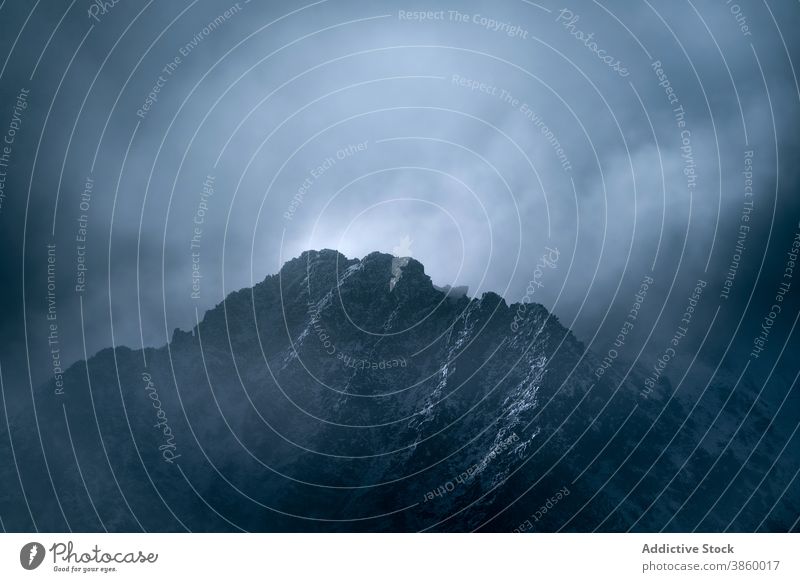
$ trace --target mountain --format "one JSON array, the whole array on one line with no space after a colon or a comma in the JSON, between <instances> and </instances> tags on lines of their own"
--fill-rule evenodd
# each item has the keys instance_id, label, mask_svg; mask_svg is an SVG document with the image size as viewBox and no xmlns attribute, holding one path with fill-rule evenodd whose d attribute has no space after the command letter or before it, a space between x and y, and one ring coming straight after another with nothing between
<instances>
[{"instance_id":1,"label":"mountain","mask_svg":"<svg viewBox=\"0 0 800 582\"><path fill-rule=\"evenodd\" d=\"M540 304L507 302L494 292L470 298L465 289L436 288L417 260L378 253L352 260L333 250L306 251L250 289L233 292L189 331L175 330L170 344L154 350L106 349L64 372L64 397L53 398L54 382L37 390L37 418L42 438L16 441L17 456L46 459L48 470L29 491L40 529L86 531L236 531L529 531L722 530L734 518L732 530L758 527L766 508L734 515L755 488L779 490L789 478L776 470L763 482L777 451L755 455L735 487L723 490L750 453L754 440L742 432L735 447L725 446L758 388L744 378L739 393L725 400L736 380L719 375L697 411L697 391L680 395L665 377L645 399L641 389L647 375L640 367L612 369L597 379L598 358ZM764 530L787 530L798 513L774 513L763 525ZM754 426L766 426L768 412L755 410ZM15 480L12 467L5 467L4 482ZM727 410L716 424L713 414Z\"/></svg>"}]
</instances>

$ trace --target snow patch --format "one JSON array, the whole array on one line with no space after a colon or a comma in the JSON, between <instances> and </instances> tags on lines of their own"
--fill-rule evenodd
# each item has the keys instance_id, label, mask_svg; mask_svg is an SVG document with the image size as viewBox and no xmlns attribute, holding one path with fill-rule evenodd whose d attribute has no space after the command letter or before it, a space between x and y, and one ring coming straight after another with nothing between
<instances>
[{"instance_id":1,"label":"snow patch","mask_svg":"<svg viewBox=\"0 0 800 582\"><path fill-rule=\"evenodd\" d=\"M402 269L408 265L410 258L406 257L399 258L394 256L392 259L391 271L392 275L389 282L389 289L391 293L395 286L402 276Z\"/></svg>"}]
</instances>

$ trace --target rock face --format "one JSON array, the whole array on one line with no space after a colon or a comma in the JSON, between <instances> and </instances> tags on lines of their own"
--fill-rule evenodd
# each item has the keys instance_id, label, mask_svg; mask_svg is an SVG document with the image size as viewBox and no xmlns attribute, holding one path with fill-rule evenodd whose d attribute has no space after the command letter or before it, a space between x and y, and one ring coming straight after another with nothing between
<instances>
[{"instance_id":1,"label":"rock face","mask_svg":"<svg viewBox=\"0 0 800 582\"><path fill-rule=\"evenodd\" d=\"M730 521L743 499L723 496L715 511L701 519L723 488L713 483L689 498L694 482L710 468L722 443L700 438L706 427L685 422L691 404L672 398L668 383L647 402L639 394L642 376L635 367L624 379L610 371L597 381L597 359L540 304L509 304L492 292L476 298L435 288L420 262L375 252L357 261L330 250L306 252L252 288L232 293L189 332L177 330L167 347L138 351L122 348L105 350L66 371L64 405L43 397L38 410L47 458L60 506L43 483L35 504L48 510L37 519L40 529L108 530L279 531L510 531L515 528L540 531L655 530L719 529ZM18 443L18 454L36 453L39 442ZM690 471L677 471L699 441ZM786 530L780 514L763 527ZM728 461L739 462L749 451L728 451ZM680 443L659 456L679 428ZM753 528L744 515L737 528Z\"/></svg>"}]
</instances>

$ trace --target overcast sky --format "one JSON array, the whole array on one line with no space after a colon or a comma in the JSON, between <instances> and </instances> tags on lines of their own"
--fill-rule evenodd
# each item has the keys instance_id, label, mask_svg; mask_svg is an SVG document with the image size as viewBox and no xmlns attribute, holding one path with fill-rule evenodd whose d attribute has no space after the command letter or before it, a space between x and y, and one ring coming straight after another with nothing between
<instances>
[{"instance_id":1,"label":"overcast sky","mask_svg":"<svg viewBox=\"0 0 800 582\"><path fill-rule=\"evenodd\" d=\"M65 363L83 357L84 334L88 354L113 344L162 346L176 326L185 329L229 292L256 283L305 249L329 247L356 258L375 250L409 254L423 263L436 284L468 285L473 296L492 289L512 302L521 300L545 247L558 249L560 258L534 296L601 353L616 333L643 277L651 273L657 283L648 299L651 319L668 336L697 279L710 281L704 322L723 304L733 326L746 305L758 321L778 282L798 220L797 129L800 94L789 61L797 56L798 11L793 3L740 1L739 19L724 2L575 2L566 6L522 1L409 3L362 1L236 3L200 2L120 2L102 15L81 0L68 9L61 3L4 2L0 9L1 133L17 121L0 213L3 365L19 356L27 334L35 380L46 378L47 292L47 244L55 244L57 314ZM753 226L729 301L717 298L734 252L744 201L746 151L753 151ZM85 289L76 293L82 233L85 228ZM23 89L29 91L24 110L16 99ZM201 275L193 298L193 273Z\"/></svg>"}]
</instances>

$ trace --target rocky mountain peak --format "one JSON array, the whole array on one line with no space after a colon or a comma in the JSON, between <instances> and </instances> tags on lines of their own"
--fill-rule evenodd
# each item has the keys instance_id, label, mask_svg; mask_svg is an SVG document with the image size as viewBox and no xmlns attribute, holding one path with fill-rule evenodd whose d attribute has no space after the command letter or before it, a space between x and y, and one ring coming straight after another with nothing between
<instances>
[{"instance_id":1,"label":"rocky mountain peak","mask_svg":"<svg viewBox=\"0 0 800 582\"><path fill-rule=\"evenodd\" d=\"M121 348L107 349L65 371L63 380L74 437L87 455L81 470L90 484L109 483L115 478L100 459L140 459L142 467L119 463L116 474L138 507L161 502L153 491L138 487L147 469L155 489L170 492L170 508L198 530L228 529L231 522L251 531L311 529L414 531L425 528L455 531L482 529L509 531L569 483L582 476L571 495L558 506L566 513L583 512L567 529L592 528L609 517L613 502L591 496L617 465L586 470L605 443L612 443L622 425L636 438L652 432L655 439L675 428L700 434L688 422L685 407L676 400L665 413L638 398L643 376L635 367L623 378L611 369L600 378L594 373L600 361L540 304L508 302L492 291L472 298L434 287L419 260L376 252L354 260L332 249L303 252L255 287L231 293L189 333L179 332L168 346L144 350ZM73 452L67 439L31 440L22 455L47 447L55 475L68 475ZM226 507L226 523L195 500L198 491L217 504L230 500L232 483L260 501L258 509L247 503ZM40 423L66 430L63 403L42 397L38 411ZM104 506L116 530L135 526L118 503ZM164 512L149 517L152 531L179 530L180 522ZM629 502L636 517L643 515L655 496L647 491ZM91 529L91 507L75 512L75 529ZM622 513L600 529L627 529L632 520ZM680 469L684 456L663 458L669 476ZM616 464L631 454L625 447L609 447ZM343 515L383 516L372 520L340 521ZM661 513L672 516L679 506L666 500ZM637 457L632 479L651 461ZM98 448L97 419L101 418L105 447ZM542 524L542 528L559 529L564 518ZM649 431L657 419L669 430ZM315 520L298 520L291 515L313 516Z\"/></svg>"}]
</instances>

